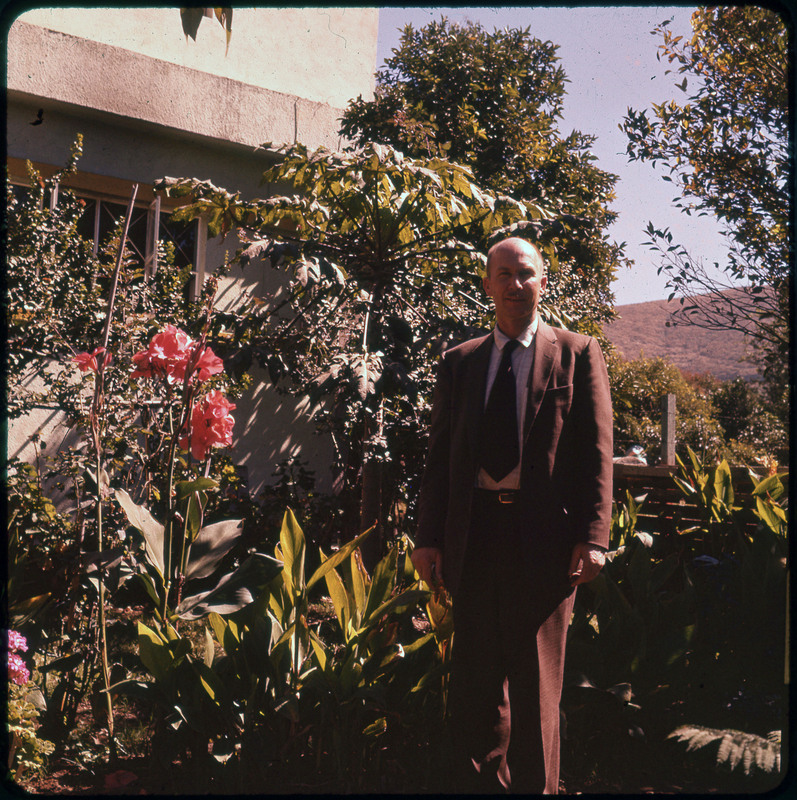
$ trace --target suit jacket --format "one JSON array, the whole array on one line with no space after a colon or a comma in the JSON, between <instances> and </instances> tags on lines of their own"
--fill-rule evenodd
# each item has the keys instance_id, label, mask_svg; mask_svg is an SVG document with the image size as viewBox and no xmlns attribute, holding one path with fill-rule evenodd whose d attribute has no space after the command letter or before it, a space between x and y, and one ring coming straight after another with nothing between
<instances>
[{"instance_id":1,"label":"suit jacket","mask_svg":"<svg viewBox=\"0 0 797 800\"><path fill-rule=\"evenodd\" d=\"M570 552L577 541L608 547L612 497L612 413L607 370L596 339L550 326L540 320L536 335L534 360L529 379L528 403L525 414L519 502L524 542L528 542L528 555L539 568L538 575L553 570L557 583L566 584ZM448 349L439 363L431 417L427 462L419 497L419 522L415 546L443 549L443 579L449 591L456 594L466 548L473 491L479 467L477 456L488 366L494 336L490 334Z\"/></svg>"}]
</instances>

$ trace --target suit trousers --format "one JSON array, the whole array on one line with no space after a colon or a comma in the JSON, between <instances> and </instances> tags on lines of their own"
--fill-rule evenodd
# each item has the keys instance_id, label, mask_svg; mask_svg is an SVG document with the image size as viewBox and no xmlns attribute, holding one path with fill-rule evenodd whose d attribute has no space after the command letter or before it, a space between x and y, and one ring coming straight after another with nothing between
<instances>
[{"instance_id":1,"label":"suit trousers","mask_svg":"<svg viewBox=\"0 0 797 800\"><path fill-rule=\"evenodd\" d=\"M450 724L458 791L486 793L557 793L559 770L559 705L564 666L565 641L575 593L567 582L568 554L564 549L552 558L550 548L542 548L544 555L536 557L527 533L529 522L521 517L518 504L500 504L495 493L476 490L460 586L453 599L454 633L449 700Z\"/></svg>"}]
</instances>

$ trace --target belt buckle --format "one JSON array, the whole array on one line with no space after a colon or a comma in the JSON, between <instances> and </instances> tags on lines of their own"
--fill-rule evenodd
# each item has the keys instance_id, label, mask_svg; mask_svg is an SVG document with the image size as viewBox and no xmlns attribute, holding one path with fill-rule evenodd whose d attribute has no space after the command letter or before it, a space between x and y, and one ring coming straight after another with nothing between
<instances>
[{"instance_id":1,"label":"belt buckle","mask_svg":"<svg viewBox=\"0 0 797 800\"><path fill-rule=\"evenodd\" d=\"M498 497L499 503L504 504L512 504L515 500L515 496L514 492L508 491L498 491Z\"/></svg>"}]
</instances>

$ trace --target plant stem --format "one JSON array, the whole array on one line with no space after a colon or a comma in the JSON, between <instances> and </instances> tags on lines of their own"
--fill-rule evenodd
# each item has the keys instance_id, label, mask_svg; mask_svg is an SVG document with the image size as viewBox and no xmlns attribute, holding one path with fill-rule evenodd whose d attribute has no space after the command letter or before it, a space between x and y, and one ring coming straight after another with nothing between
<instances>
[{"instance_id":1,"label":"plant stem","mask_svg":"<svg viewBox=\"0 0 797 800\"><path fill-rule=\"evenodd\" d=\"M95 455L95 474L97 486L97 507L98 552L101 556L103 549L103 526L102 505L103 501L102 466L102 443L101 414L103 402L103 389L106 354L109 339L119 275L123 258L125 245L138 188L136 183L132 189L127 209L123 232L120 240L108 303L102 345L103 350L99 354L95 379L95 389L91 411L91 426ZM106 697L106 711L111 759L116 760L117 750L114 732L114 722L113 701L110 689L110 672L108 660L107 635L107 627L105 613L105 585L104 568L100 557L99 568L99 601L98 606L103 680Z\"/></svg>"}]
</instances>

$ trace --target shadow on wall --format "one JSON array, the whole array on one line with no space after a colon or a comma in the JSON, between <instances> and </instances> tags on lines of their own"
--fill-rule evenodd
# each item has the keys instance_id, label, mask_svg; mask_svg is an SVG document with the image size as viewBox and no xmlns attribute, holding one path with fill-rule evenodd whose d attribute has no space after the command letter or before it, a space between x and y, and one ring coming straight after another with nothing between
<instances>
[{"instance_id":1,"label":"shadow on wall","mask_svg":"<svg viewBox=\"0 0 797 800\"><path fill-rule=\"evenodd\" d=\"M280 461L299 453L316 475L318 491L331 492L333 448L330 437L316 434L306 399L280 394L273 388L266 370L254 366L251 371L253 382L252 389L236 402L232 459L235 464L247 468L250 492L254 498L265 485L274 482L274 472ZM7 457L38 465L41 472L45 459L53 458L59 452L80 446L84 439L81 433L68 425L66 414L55 407L39 407L19 418L8 421ZM65 510L66 496L55 489L56 477L42 487L59 510Z\"/></svg>"},{"instance_id":2,"label":"shadow on wall","mask_svg":"<svg viewBox=\"0 0 797 800\"><path fill-rule=\"evenodd\" d=\"M235 463L247 468L250 494L255 498L263 487L274 482L274 473L279 462L299 453L316 477L316 490L329 493L332 489L333 446L329 436L317 434L312 417L308 411L309 403L306 399L278 393L271 384L267 371L254 366L250 371L253 381L253 389L236 402L233 459Z\"/></svg>"},{"instance_id":3,"label":"shadow on wall","mask_svg":"<svg viewBox=\"0 0 797 800\"><path fill-rule=\"evenodd\" d=\"M46 471L46 462L53 459L60 452L79 447L84 440L83 434L67 424L67 417L60 409L39 407L33 409L22 417L8 421L7 455L9 459L14 458L35 465L40 474ZM59 490L56 485L64 480L60 477L54 476L42 482L42 489L45 495L49 497L58 511L64 512L74 507L74 502L68 496L65 490Z\"/></svg>"},{"instance_id":4,"label":"shadow on wall","mask_svg":"<svg viewBox=\"0 0 797 800\"><path fill-rule=\"evenodd\" d=\"M256 497L264 486L275 482L274 472L280 462L298 454L315 473L317 491L332 492L333 447L330 437L317 434L307 400L276 392L266 370L253 366L250 370L252 389L236 402L233 456L234 463L246 468L250 495ZM278 300L289 287L289 275L272 267L267 259L255 259L244 269L235 264L220 284L216 300L216 309L231 310L248 301L252 297ZM225 250L231 259L235 248L229 243L208 242L208 263L222 263ZM291 310L286 307L284 313L289 316Z\"/></svg>"}]
</instances>

